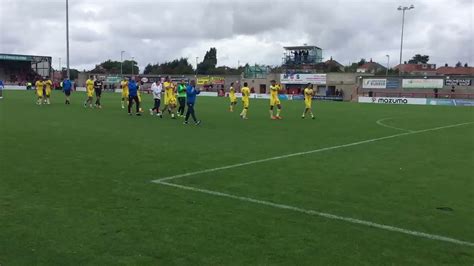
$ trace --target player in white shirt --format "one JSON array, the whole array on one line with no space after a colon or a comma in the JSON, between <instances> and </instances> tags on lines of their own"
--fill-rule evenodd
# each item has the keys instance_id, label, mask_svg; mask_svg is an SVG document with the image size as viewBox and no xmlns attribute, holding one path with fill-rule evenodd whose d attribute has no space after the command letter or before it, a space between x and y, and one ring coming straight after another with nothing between
<instances>
[{"instance_id":1,"label":"player in white shirt","mask_svg":"<svg viewBox=\"0 0 474 266\"><path fill-rule=\"evenodd\" d=\"M151 88L154 100L154 108L150 109L150 115L156 115L162 117L162 114L160 110L161 99L161 95L163 90L163 87L161 81L157 81L152 84Z\"/></svg>"}]
</instances>

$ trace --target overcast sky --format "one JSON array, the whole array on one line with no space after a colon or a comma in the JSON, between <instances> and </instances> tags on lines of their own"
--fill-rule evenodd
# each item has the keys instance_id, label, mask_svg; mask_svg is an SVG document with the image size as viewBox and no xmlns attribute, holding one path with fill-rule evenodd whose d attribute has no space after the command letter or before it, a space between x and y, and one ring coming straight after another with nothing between
<instances>
[{"instance_id":1,"label":"overcast sky","mask_svg":"<svg viewBox=\"0 0 474 266\"><path fill-rule=\"evenodd\" d=\"M120 60L120 51L125 49L124 60L134 57L142 69L148 63L162 62L180 57L187 57L194 66L196 57L202 58L209 47L217 47L219 65L235 66L239 63L278 65L282 60L283 46L308 44L322 47L324 59L334 58L343 64L355 62L362 58L372 59L385 65L387 61L386 54L390 55L392 66L399 61L400 38L402 13L396 10L398 6L414 4L416 9L406 12L404 60L408 59L416 53L431 55L431 62L441 65L448 63L453 66L458 60L474 66L474 34L473 27L474 0L288 0L284 1L274 0L178 0L170 1L148 0L70 0L70 29L71 67L90 70L96 64L109 59ZM65 0L0 0L0 53L13 53L53 56L53 67L58 67L58 58L65 64L66 51L65 40Z\"/></svg>"}]
</instances>

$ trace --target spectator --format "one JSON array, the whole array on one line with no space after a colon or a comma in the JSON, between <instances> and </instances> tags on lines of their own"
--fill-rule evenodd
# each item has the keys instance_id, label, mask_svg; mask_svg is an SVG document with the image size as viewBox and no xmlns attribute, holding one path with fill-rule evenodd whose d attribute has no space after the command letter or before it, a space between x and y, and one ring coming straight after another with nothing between
<instances>
[{"instance_id":1,"label":"spectator","mask_svg":"<svg viewBox=\"0 0 474 266\"><path fill-rule=\"evenodd\" d=\"M309 51L303 51L304 61L306 64L308 61Z\"/></svg>"},{"instance_id":2,"label":"spectator","mask_svg":"<svg viewBox=\"0 0 474 266\"><path fill-rule=\"evenodd\" d=\"M434 97L437 98L439 97L438 93L438 89L436 87L433 91L434 93Z\"/></svg>"},{"instance_id":3,"label":"spectator","mask_svg":"<svg viewBox=\"0 0 474 266\"><path fill-rule=\"evenodd\" d=\"M3 93L4 85L2 80L0 80L0 99L4 98L3 97Z\"/></svg>"}]
</instances>

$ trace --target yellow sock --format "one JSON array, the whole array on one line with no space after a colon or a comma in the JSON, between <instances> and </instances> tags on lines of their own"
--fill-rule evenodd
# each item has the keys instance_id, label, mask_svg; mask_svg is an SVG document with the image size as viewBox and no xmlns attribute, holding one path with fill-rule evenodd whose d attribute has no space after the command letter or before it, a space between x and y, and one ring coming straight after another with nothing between
<instances>
[{"instance_id":1,"label":"yellow sock","mask_svg":"<svg viewBox=\"0 0 474 266\"><path fill-rule=\"evenodd\" d=\"M277 115L275 116L279 117L280 115L281 109L278 109L277 111Z\"/></svg>"},{"instance_id":2,"label":"yellow sock","mask_svg":"<svg viewBox=\"0 0 474 266\"><path fill-rule=\"evenodd\" d=\"M273 117L273 110L270 110L269 113L270 113L270 117Z\"/></svg>"}]
</instances>

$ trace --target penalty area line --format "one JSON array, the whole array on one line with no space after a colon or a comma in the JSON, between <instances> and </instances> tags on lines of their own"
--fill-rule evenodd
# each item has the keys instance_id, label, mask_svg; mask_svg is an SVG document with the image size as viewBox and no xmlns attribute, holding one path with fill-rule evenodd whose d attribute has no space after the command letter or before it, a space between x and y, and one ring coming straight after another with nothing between
<instances>
[{"instance_id":1,"label":"penalty area line","mask_svg":"<svg viewBox=\"0 0 474 266\"><path fill-rule=\"evenodd\" d=\"M394 226L382 224L364 220L353 218L336 215L329 213L323 212L277 203L234 195L226 193L182 185L160 181L153 181L154 183L179 189L189 191L202 193L210 195L242 201L261 205L296 212L308 215L322 217L327 219L336 220L349 223L356 224L379 229L387 231L396 232L417 237L460 245L474 247L474 243L449 237L406 229Z\"/></svg>"}]
</instances>

